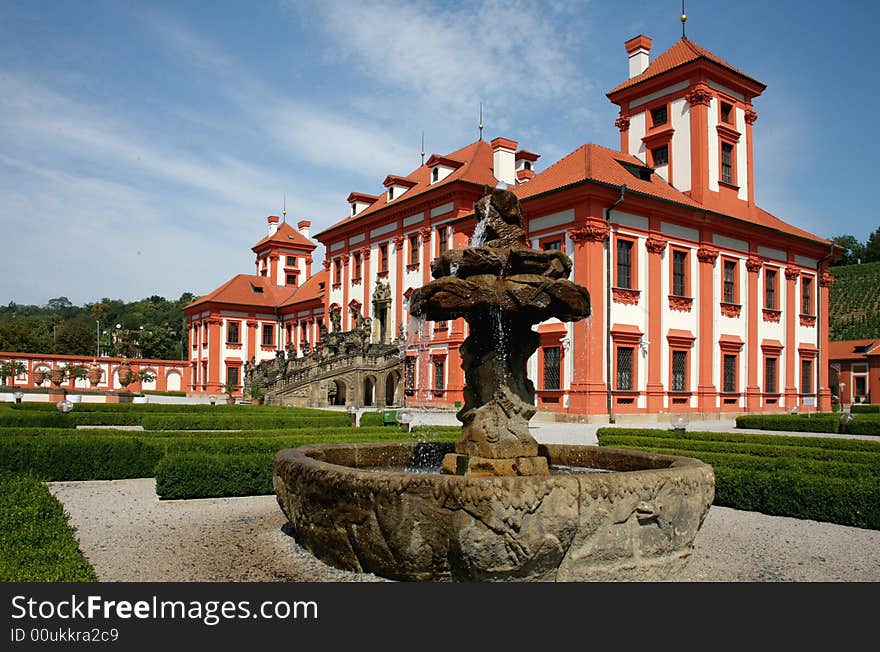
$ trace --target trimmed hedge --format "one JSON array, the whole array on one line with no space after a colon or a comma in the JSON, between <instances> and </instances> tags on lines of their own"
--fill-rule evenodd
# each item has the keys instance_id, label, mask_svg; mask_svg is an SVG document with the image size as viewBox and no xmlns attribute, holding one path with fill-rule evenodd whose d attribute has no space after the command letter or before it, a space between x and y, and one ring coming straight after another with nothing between
<instances>
[{"instance_id":1,"label":"trimmed hedge","mask_svg":"<svg viewBox=\"0 0 880 652\"><path fill-rule=\"evenodd\" d=\"M871 435L877 436L880 435L880 414L860 414L852 419L845 429L848 434Z\"/></svg>"},{"instance_id":2,"label":"trimmed hedge","mask_svg":"<svg viewBox=\"0 0 880 652\"><path fill-rule=\"evenodd\" d=\"M783 415L779 414L767 415L743 415L735 417L737 428L748 429L758 429L782 431L818 432L833 433L838 433L840 425L840 416L836 414L821 413L809 416L805 415Z\"/></svg>"},{"instance_id":3,"label":"trimmed hedge","mask_svg":"<svg viewBox=\"0 0 880 652\"><path fill-rule=\"evenodd\" d=\"M753 444L767 444L777 446L786 446L872 452L880 454L880 442L854 439L811 437L802 437L785 435L729 432L711 432L687 431L681 436L669 429L609 428L601 428L596 432L601 442L606 437L621 437L630 436L666 439L729 442L737 442Z\"/></svg>"},{"instance_id":4,"label":"trimmed hedge","mask_svg":"<svg viewBox=\"0 0 880 652\"><path fill-rule=\"evenodd\" d=\"M156 469L156 491L161 499L187 499L217 497L262 495L273 493L272 477L274 453L264 454L230 455L211 455L190 453L168 455L160 461Z\"/></svg>"},{"instance_id":5,"label":"trimmed hedge","mask_svg":"<svg viewBox=\"0 0 880 652\"><path fill-rule=\"evenodd\" d=\"M347 417L347 413L337 410L327 410L316 408L299 408L276 406L255 406L248 404L228 404L222 403L212 406L208 404L171 404L149 403L144 404L124 403L115 404L101 403L80 403L75 405L74 412L97 412L120 413L130 412L153 413L218 414L241 414L275 415L280 414L306 416L336 416L343 415ZM58 411L54 403L40 402L26 402L21 404L0 403L0 413L3 409L18 412L53 412Z\"/></svg>"},{"instance_id":6,"label":"trimmed hedge","mask_svg":"<svg viewBox=\"0 0 880 652\"><path fill-rule=\"evenodd\" d=\"M880 404L853 404L849 407L852 414L880 414Z\"/></svg>"},{"instance_id":7,"label":"trimmed hedge","mask_svg":"<svg viewBox=\"0 0 880 652\"><path fill-rule=\"evenodd\" d=\"M39 480L29 475L12 476L0 473L0 582L96 582L97 578L91 565L86 561L78 547L74 529L68 523L62 506Z\"/></svg>"},{"instance_id":8,"label":"trimmed hedge","mask_svg":"<svg viewBox=\"0 0 880 652\"><path fill-rule=\"evenodd\" d=\"M8 411L0 414L0 428L23 427L69 428L92 425L139 425L148 430L258 430L315 426L349 426L350 418L344 413L331 413L327 415L299 415L295 413L274 415L246 414L196 414L188 413L166 414L150 414L131 412L73 412L66 414L38 411Z\"/></svg>"}]
</instances>

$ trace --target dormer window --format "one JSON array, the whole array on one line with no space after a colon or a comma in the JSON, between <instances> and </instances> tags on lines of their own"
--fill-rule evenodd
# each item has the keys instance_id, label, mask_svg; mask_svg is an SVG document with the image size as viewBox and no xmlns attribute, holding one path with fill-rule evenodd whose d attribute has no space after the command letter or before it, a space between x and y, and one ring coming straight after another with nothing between
<instances>
[{"instance_id":1,"label":"dormer window","mask_svg":"<svg viewBox=\"0 0 880 652\"><path fill-rule=\"evenodd\" d=\"M664 105L651 110L651 117L652 127L655 127L666 124L668 121L668 116L667 107L664 103Z\"/></svg>"},{"instance_id":2,"label":"dormer window","mask_svg":"<svg viewBox=\"0 0 880 652\"><path fill-rule=\"evenodd\" d=\"M441 182L463 165L462 161L443 156L432 154L430 158L426 161L425 165L431 169L431 184Z\"/></svg>"},{"instance_id":3,"label":"dormer window","mask_svg":"<svg viewBox=\"0 0 880 652\"><path fill-rule=\"evenodd\" d=\"M351 192L347 199L351 206L351 217L355 216L372 205L378 200L377 196L361 193Z\"/></svg>"},{"instance_id":4,"label":"dormer window","mask_svg":"<svg viewBox=\"0 0 880 652\"><path fill-rule=\"evenodd\" d=\"M439 171L440 173L439 167L434 167L432 170L432 183L437 182L439 179Z\"/></svg>"},{"instance_id":5,"label":"dormer window","mask_svg":"<svg viewBox=\"0 0 880 652\"><path fill-rule=\"evenodd\" d=\"M357 206L356 203L352 203L351 206L351 215L353 216L355 215L357 210Z\"/></svg>"},{"instance_id":6,"label":"dormer window","mask_svg":"<svg viewBox=\"0 0 880 652\"><path fill-rule=\"evenodd\" d=\"M388 199L389 201L394 199L394 188L393 186L388 188Z\"/></svg>"},{"instance_id":7,"label":"dormer window","mask_svg":"<svg viewBox=\"0 0 880 652\"><path fill-rule=\"evenodd\" d=\"M417 182L405 177L401 177L396 175L388 175L382 184L388 189L387 194L387 200L391 201L402 196L411 188L417 185Z\"/></svg>"},{"instance_id":8,"label":"dormer window","mask_svg":"<svg viewBox=\"0 0 880 652\"><path fill-rule=\"evenodd\" d=\"M523 166L525 170L530 170L532 169L532 165L531 161L524 161L524 166Z\"/></svg>"}]
</instances>

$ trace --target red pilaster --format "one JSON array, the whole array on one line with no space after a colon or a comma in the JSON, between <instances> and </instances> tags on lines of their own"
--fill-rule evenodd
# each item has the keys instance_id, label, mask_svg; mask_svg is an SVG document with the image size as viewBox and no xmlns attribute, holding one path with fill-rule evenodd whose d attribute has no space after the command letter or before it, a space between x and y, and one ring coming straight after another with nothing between
<instances>
[{"instance_id":1,"label":"red pilaster","mask_svg":"<svg viewBox=\"0 0 880 652\"><path fill-rule=\"evenodd\" d=\"M395 280L396 286L392 291L392 296L401 297L401 300L396 301L395 311L397 327L399 330L399 325L403 323L402 302L403 293L407 289L403 287L403 277L405 261L404 256L404 250L405 238L401 234L392 239L395 247Z\"/></svg>"},{"instance_id":2,"label":"red pilaster","mask_svg":"<svg viewBox=\"0 0 880 652\"><path fill-rule=\"evenodd\" d=\"M831 411L831 391L829 385L829 299L830 287L834 281L834 277L830 275L826 269L822 269L819 277L820 297L820 311L821 320L817 325L819 337L819 403L818 410L823 411Z\"/></svg>"},{"instance_id":3,"label":"red pilaster","mask_svg":"<svg viewBox=\"0 0 880 652\"><path fill-rule=\"evenodd\" d=\"M363 293L361 314L365 316L370 315L371 308L370 305L370 285L371 281L370 266L370 247L365 247L360 250L361 258ZM400 309L398 305L398 310Z\"/></svg>"},{"instance_id":4,"label":"red pilaster","mask_svg":"<svg viewBox=\"0 0 880 652\"><path fill-rule=\"evenodd\" d=\"M720 252L714 247L705 243L700 246L697 252L699 263L699 298L700 302L699 315L699 373L698 396L699 408L701 412L715 412L717 391L714 385L713 372L713 363L715 355L714 334L714 265Z\"/></svg>"},{"instance_id":5,"label":"red pilaster","mask_svg":"<svg viewBox=\"0 0 880 652\"><path fill-rule=\"evenodd\" d=\"M753 127L754 123L757 119L757 114L753 109L751 104L747 104L745 112L746 134L747 158L748 204L754 205L754 181L753 142Z\"/></svg>"},{"instance_id":6,"label":"red pilaster","mask_svg":"<svg viewBox=\"0 0 880 652\"><path fill-rule=\"evenodd\" d=\"M696 200L701 202L705 199L708 192L708 111L710 101L712 97L712 92L706 84L700 82L685 96L690 106L690 114L691 170L691 186L690 195Z\"/></svg>"},{"instance_id":7,"label":"red pilaster","mask_svg":"<svg viewBox=\"0 0 880 652\"><path fill-rule=\"evenodd\" d=\"M666 248L668 241L657 233L652 233L646 241L646 246L648 253L648 337L650 344L648 349L647 408L648 413L658 413L662 411L663 407L664 386L661 378L661 369L663 296L662 287L662 255Z\"/></svg>"},{"instance_id":8,"label":"red pilaster","mask_svg":"<svg viewBox=\"0 0 880 652\"><path fill-rule=\"evenodd\" d=\"M797 310L796 284L800 274L799 270L789 266L785 269L786 287L786 307L784 315L786 326L785 354L786 362L785 385L784 394L787 408L797 404L798 389L796 383L797 348L796 335L796 328L799 321L799 314Z\"/></svg>"},{"instance_id":9,"label":"red pilaster","mask_svg":"<svg viewBox=\"0 0 880 652\"><path fill-rule=\"evenodd\" d=\"M746 407L747 411L758 411L761 407L761 392L758 385L759 359L758 324L761 319L761 311L759 307L758 275L763 266L761 259L751 255L746 262L746 266L748 274L747 301L747 312L748 326L746 346L747 350L747 370Z\"/></svg>"},{"instance_id":10,"label":"red pilaster","mask_svg":"<svg viewBox=\"0 0 880 652\"><path fill-rule=\"evenodd\" d=\"M208 375L206 391L219 391L222 385L220 378L220 328L221 320L217 317L212 317L206 321L209 329L208 364Z\"/></svg>"}]
</instances>

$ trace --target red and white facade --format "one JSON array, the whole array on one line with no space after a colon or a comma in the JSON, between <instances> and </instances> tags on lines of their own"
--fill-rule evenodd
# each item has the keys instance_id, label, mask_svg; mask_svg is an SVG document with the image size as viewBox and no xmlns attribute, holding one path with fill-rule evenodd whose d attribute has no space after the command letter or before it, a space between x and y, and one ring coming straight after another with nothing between
<instances>
[{"instance_id":1,"label":"red and white facade","mask_svg":"<svg viewBox=\"0 0 880 652\"><path fill-rule=\"evenodd\" d=\"M572 280L590 290L593 312L591 319L565 325L553 319L538 326L542 345L528 364L540 407L581 414L608 415L631 413L781 411L801 404L830 410L828 379L828 262L835 253L833 245L766 212L755 204L753 141L757 116L752 103L766 87L685 38L651 62L651 40L641 35L627 42L631 77L607 94L619 108L620 151L587 143L540 172L536 167L540 157L507 138L478 141L447 155L434 155L407 176L388 174L382 193L351 192L348 216L315 236L325 248L324 272L310 278L307 265L292 278L282 267L282 244L292 246L292 238L271 235L257 246L257 277L240 277L186 309L191 318L192 391L217 391L231 368L252 357L265 360L292 341L297 351L304 333L315 343L318 319L328 324L331 311L340 311L342 331L354 328L354 311L373 318L373 341L390 343L407 330L406 386L410 397L447 407L464 400L460 350L468 331L463 319L426 325L415 343L406 298L430 279L430 261L446 248L465 248L475 225L473 205L487 190L503 182L519 195L533 248L561 248L573 261ZM230 320L240 320L241 343L231 348L224 329ZM268 344L256 340L268 325L276 328L277 339ZM265 283L259 303L246 289L252 283ZM310 260L311 250L302 242L294 255ZM315 277L325 286L304 291Z\"/></svg>"},{"instance_id":2,"label":"red and white facade","mask_svg":"<svg viewBox=\"0 0 880 652\"><path fill-rule=\"evenodd\" d=\"M855 403L880 403L880 339L873 339L830 342L829 357L832 376L831 386L835 387L841 404L848 405Z\"/></svg>"}]
</instances>

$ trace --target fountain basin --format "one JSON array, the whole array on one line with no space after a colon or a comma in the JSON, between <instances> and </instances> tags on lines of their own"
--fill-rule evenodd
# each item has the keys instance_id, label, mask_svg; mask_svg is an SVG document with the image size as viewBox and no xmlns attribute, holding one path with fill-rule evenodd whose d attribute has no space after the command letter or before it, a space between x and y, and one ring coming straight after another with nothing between
<instances>
[{"instance_id":1,"label":"fountain basin","mask_svg":"<svg viewBox=\"0 0 880 652\"><path fill-rule=\"evenodd\" d=\"M295 540L327 564L347 570L372 573L397 580L458 581L649 581L663 579L682 569L691 553L693 541L713 499L715 482L711 467L696 459L593 446L541 445L539 451L552 466L603 468L611 473L570 473L533 476L489 477L391 471L384 468L437 466L444 455L454 451L454 444L417 443L317 444L281 451L276 455L273 480L278 502L290 522Z\"/></svg>"}]
</instances>

